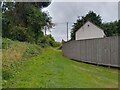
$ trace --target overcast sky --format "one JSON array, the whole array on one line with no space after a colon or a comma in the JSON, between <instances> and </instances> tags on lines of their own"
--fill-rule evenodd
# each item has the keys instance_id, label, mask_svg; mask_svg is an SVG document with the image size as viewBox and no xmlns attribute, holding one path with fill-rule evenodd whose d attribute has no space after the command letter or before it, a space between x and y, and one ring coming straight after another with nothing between
<instances>
[{"instance_id":1,"label":"overcast sky","mask_svg":"<svg viewBox=\"0 0 120 90\"><path fill-rule=\"evenodd\" d=\"M53 24L54 22L56 26L53 28L51 33L53 37L54 37L56 41L60 41L60 43L62 39L66 40L67 36L67 26L66 24L68 21L69 25L69 40L70 38L70 34L72 26L73 23L77 20L78 16L84 16L90 11L94 11L95 13L100 15L104 23L105 22L109 22L113 21L118 20L118 2L55 2L55 0L53 0L51 4L46 8L43 10L45 11L47 10L52 18Z\"/></svg>"}]
</instances>

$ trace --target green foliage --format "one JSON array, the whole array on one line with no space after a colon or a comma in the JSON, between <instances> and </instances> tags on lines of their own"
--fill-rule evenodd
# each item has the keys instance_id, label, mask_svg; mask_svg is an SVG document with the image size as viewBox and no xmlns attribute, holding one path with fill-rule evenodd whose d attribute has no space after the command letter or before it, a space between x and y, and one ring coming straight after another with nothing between
<instances>
[{"instance_id":1,"label":"green foliage","mask_svg":"<svg viewBox=\"0 0 120 90\"><path fill-rule=\"evenodd\" d=\"M40 54L41 52L42 54L42 50L40 46L38 47L37 45L33 44L34 45L30 45L29 48L28 46L24 54L24 58L25 57L27 56L28 58L36 56Z\"/></svg>"},{"instance_id":2,"label":"green foliage","mask_svg":"<svg viewBox=\"0 0 120 90\"><path fill-rule=\"evenodd\" d=\"M117 27L118 25L117 30L118 36L120 36L120 20L118 20Z\"/></svg>"},{"instance_id":3,"label":"green foliage","mask_svg":"<svg viewBox=\"0 0 120 90\"><path fill-rule=\"evenodd\" d=\"M34 44L25 43L16 41L13 41L7 38L3 38L2 43L2 51L3 49L2 55L3 53L2 58L2 72L3 84L6 84L6 80L9 80L14 77L15 74L17 74L16 68L20 68L19 67L18 65L21 63L25 63L23 62L27 60L30 58L37 57L35 56L40 56L42 54L42 50L41 46Z\"/></svg>"},{"instance_id":4,"label":"green foliage","mask_svg":"<svg viewBox=\"0 0 120 90\"><path fill-rule=\"evenodd\" d=\"M102 24L102 27L107 37L112 36L117 36L118 34L118 29L119 31L118 26L118 22L116 20L115 22L105 23Z\"/></svg>"},{"instance_id":5,"label":"green foliage","mask_svg":"<svg viewBox=\"0 0 120 90\"><path fill-rule=\"evenodd\" d=\"M2 37L9 37L9 32L10 34L9 28L11 28L10 25L10 21L8 17L7 18L7 14L3 14L2 17Z\"/></svg>"},{"instance_id":6,"label":"green foliage","mask_svg":"<svg viewBox=\"0 0 120 90\"><path fill-rule=\"evenodd\" d=\"M0 36L2 36L2 14L0 10Z\"/></svg>"},{"instance_id":7,"label":"green foliage","mask_svg":"<svg viewBox=\"0 0 120 90\"><path fill-rule=\"evenodd\" d=\"M2 41L2 49L6 49L10 48L10 47L12 43L12 41L11 40L7 38L3 38Z\"/></svg>"},{"instance_id":8,"label":"green foliage","mask_svg":"<svg viewBox=\"0 0 120 90\"><path fill-rule=\"evenodd\" d=\"M39 2L35 3L38 7L43 8L48 6L48 4L49 6L51 2L50 1L52 0L44 0L44 2Z\"/></svg>"},{"instance_id":9,"label":"green foliage","mask_svg":"<svg viewBox=\"0 0 120 90\"><path fill-rule=\"evenodd\" d=\"M55 43L54 46L54 47L58 47L58 48L62 46L61 42L53 42Z\"/></svg>"},{"instance_id":10,"label":"green foliage","mask_svg":"<svg viewBox=\"0 0 120 90\"><path fill-rule=\"evenodd\" d=\"M88 14L84 16L83 15L81 19L77 19L76 23L74 23L71 33L71 40L75 40L75 34L77 30L81 27L88 21L90 21L96 25L102 28L104 31L107 37L111 36L115 36L120 35L120 31L119 33L120 29L119 26L120 26L119 22L120 22L120 20L118 21L116 21L108 23L102 23L102 20L100 15L98 15L92 11L88 12Z\"/></svg>"},{"instance_id":11,"label":"green foliage","mask_svg":"<svg viewBox=\"0 0 120 90\"><path fill-rule=\"evenodd\" d=\"M5 80L10 80L8 79L12 78L12 72L9 70L5 70L5 68L2 72L2 79Z\"/></svg>"},{"instance_id":12,"label":"green foliage","mask_svg":"<svg viewBox=\"0 0 120 90\"><path fill-rule=\"evenodd\" d=\"M34 34L35 43L38 44L38 42L39 34L43 32L40 31L43 30L45 25L46 25L45 17L46 18L45 16L44 18L44 13L39 10L39 8L37 8L33 6L32 6L30 10L28 11L27 16L28 23L32 30L33 30Z\"/></svg>"},{"instance_id":13,"label":"green foliage","mask_svg":"<svg viewBox=\"0 0 120 90\"><path fill-rule=\"evenodd\" d=\"M34 34L30 31L28 30L30 29L19 26L15 26L17 27L13 27L10 33L11 36L9 37L13 40L25 41L30 42L32 38L33 41L34 40L33 37Z\"/></svg>"},{"instance_id":14,"label":"green foliage","mask_svg":"<svg viewBox=\"0 0 120 90\"><path fill-rule=\"evenodd\" d=\"M6 6L10 9L4 11L2 20L3 24L2 22L3 29L2 27L3 32L2 33L2 37L6 37L11 39L14 40L24 41L32 43L34 43L38 44L39 39L43 37L43 32L41 31L45 28L43 27L52 28L53 24L51 21L52 18L51 18L47 12L42 12L41 8L45 7L49 5L49 3L47 2L41 3L43 2L36 3L32 2L34 3L26 2L28 3L18 2L14 3L10 2L6 2Z\"/></svg>"},{"instance_id":15,"label":"green foliage","mask_svg":"<svg viewBox=\"0 0 120 90\"><path fill-rule=\"evenodd\" d=\"M62 50L62 45L61 45L56 49L61 50Z\"/></svg>"},{"instance_id":16,"label":"green foliage","mask_svg":"<svg viewBox=\"0 0 120 90\"><path fill-rule=\"evenodd\" d=\"M58 47L62 44L60 42L56 42L52 36L53 35L48 35L44 36L41 40L40 43L42 46L43 47L51 46L54 47Z\"/></svg>"}]
</instances>

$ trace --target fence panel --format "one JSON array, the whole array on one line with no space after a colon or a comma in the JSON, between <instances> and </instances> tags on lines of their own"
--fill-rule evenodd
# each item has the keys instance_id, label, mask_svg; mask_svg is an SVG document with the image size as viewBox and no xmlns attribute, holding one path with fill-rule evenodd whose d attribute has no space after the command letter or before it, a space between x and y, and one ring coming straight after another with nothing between
<instances>
[{"instance_id":1,"label":"fence panel","mask_svg":"<svg viewBox=\"0 0 120 90\"><path fill-rule=\"evenodd\" d=\"M111 41L111 45L110 43L111 47L111 57L110 55L111 58L111 62L110 60L111 64L112 65L116 66L118 63L118 37L111 38L112 40Z\"/></svg>"},{"instance_id":2,"label":"fence panel","mask_svg":"<svg viewBox=\"0 0 120 90\"><path fill-rule=\"evenodd\" d=\"M114 66L118 67L119 66L118 63L118 48L119 50L118 46L119 47L118 43L120 38L119 36L116 36L112 37L101 38L93 39L83 40L79 40L75 41L77 40L70 41L63 43L62 49L63 53L63 55L71 59L77 60L81 61L86 62L97 64L100 64L110 66Z\"/></svg>"}]
</instances>

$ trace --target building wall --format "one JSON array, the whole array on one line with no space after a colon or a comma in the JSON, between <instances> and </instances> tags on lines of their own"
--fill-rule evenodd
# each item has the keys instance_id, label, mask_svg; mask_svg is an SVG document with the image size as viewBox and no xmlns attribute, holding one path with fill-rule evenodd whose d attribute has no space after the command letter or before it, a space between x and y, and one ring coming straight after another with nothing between
<instances>
[{"instance_id":1,"label":"building wall","mask_svg":"<svg viewBox=\"0 0 120 90\"><path fill-rule=\"evenodd\" d=\"M69 41L65 43L64 42L62 47L63 55L69 58L69 59L73 59L78 61L89 62L87 63L92 63L100 65L104 65L111 66L119 67L119 61L118 63L119 59L119 43L120 37L116 36L112 37L100 38L93 39L79 40L77 40Z\"/></svg>"},{"instance_id":2,"label":"building wall","mask_svg":"<svg viewBox=\"0 0 120 90\"><path fill-rule=\"evenodd\" d=\"M101 29L95 25L88 21L88 22L83 25L76 33L76 40L88 39L93 38L101 38L105 36L105 35L102 29Z\"/></svg>"}]
</instances>

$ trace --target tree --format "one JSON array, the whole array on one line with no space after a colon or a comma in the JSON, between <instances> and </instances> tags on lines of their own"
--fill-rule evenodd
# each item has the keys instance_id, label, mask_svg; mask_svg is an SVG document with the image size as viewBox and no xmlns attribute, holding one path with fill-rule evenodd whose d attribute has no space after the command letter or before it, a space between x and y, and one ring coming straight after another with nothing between
<instances>
[{"instance_id":1,"label":"tree","mask_svg":"<svg viewBox=\"0 0 120 90\"><path fill-rule=\"evenodd\" d=\"M118 21L113 21L115 22L103 23L101 26L103 29L107 37L112 36L117 36L118 34L118 29L119 31L118 27L119 23L118 25Z\"/></svg>"},{"instance_id":2,"label":"tree","mask_svg":"<svg viewBox=\"0 0 120 90\"><path fill-rule=\"evenodd\" d=\"M38 42L39 34L42 33L42 29L43 30L45 26L49 28L52 28L51 17L47 14L41 11L40 9L33 6L32 5L31 10L30 8L27 14L27 19L30 27L31 27L35 34L35 41L36 45Z\"/></svg>"},{"instance_id":3,"label":"tree","mask_svg":"<svg viewBox=\"0 0 120 90\"><path fill-rule=\"evenodd\" d=\"M60 42L56 42L54 38L53 38L51 34L44 36L40 42L41 43L43 47L50 46L54 47L58 47L62 44Z\"/></svg>"},{"instance_id":4,"label":"tree","mask_svg":"<svg viewBox=\"0 0 120 90\"><path fill-rule=\"evenodd\" d=\"M4 7L9 9L8 10L6 9L4 10L3 17L2 22L3 20L3 33L2 31L3 37L6 37L14 40L16 39L20 41L26 41L31 42L35 41L36 45L38 42L39 37L43 37L43 35L42 28L43 30L45 26L48 28L52 28L53 24L51 21L52 18L50 17L48 13L42 12L41 8L48 6L51 3L47 2L31 2L33 3L29 2L25 3L21 2L11 3L13 2L5 2L5 3Z\"/></svg>"},{"instance_id":5,"label":"tree","mask_svg":"<svg viewBox=\"0 0 120 90\"><path fill-rule=\"evenodd\" d=\"M2 12L0 10L0 37L2 37Z\"/></svg>"},{"instance_id":6,"label":"tree","mask_svg":"<svg viewBox=\"0 0 120 90\"><path fill-rule=\"evenodd\" d=\"M120 36L120 20L118 20L117 27L118 25L117 30L118 36Z\"/></svg>"},{"instance_id":7,"label":"tree","mask_svg":"<svg viewBox=\"0 0 120 90\"><path fill-rule=\"evenodd\" d=\"M44 8L51 4L51 0L44 0L44 2L35 2L31 4L33 4L40 8Z\"/></svg>"}]
</instances>

